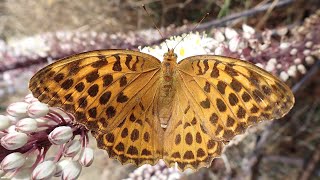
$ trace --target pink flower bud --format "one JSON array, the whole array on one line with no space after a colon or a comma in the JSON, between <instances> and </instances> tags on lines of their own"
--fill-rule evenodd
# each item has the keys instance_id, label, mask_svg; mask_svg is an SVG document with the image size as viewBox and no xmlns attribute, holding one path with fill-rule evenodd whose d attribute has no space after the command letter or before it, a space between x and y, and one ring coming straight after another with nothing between
<instances>
[{"instance_id":1,"label":"pink flower bud","mask_svg":"<svg viewBox=\"0 0 320 180\"><path fill-rule=\"evenodd\" d=\"M227 39L231 39L237 36L238 34L235 30L227 27L225 30L225 35Z\"/></svg>"},{"instance_id":2,"label":"pink flower bud","mask_svg":"<svg viewBox=\"0 0 320 180\"><path fill-rule=\"evenodd\" d=\"M296 77L297 73L297 66L293 65L289 67L287 72L289 76L294 77Z\"/></svg>"},{"instance_id":3,"label":"pink flower bud","mask_svg":"<svg viewBox=\"0 0 320 180\"><path fill-rule=\"evenodd\" d=\"M94 156L93 149L89 148L84 148L83 152L82 153L79 161L81 164L82 165L85 167L89 167L92 163L94 159Z\"/></svg>"},{"instance_id":4,"label":"pink flower bud","mask_svg":"<svg viewBox=\"0 0 320 180\"><path fill-rule=\"evenodd\" d=\"M236 52L238 49L240 41L240 38L239 37L236 37L232 38L229 42L229 48L231 52Z\"/></svg>"},{"instance_id":5,"label":"pink flower bud","mask_svg":"<svg viewBox=\"0 0 320 180\"><path fill-rule=\"evenodd\" d=\"M14 150L19 148L23 146L27 143L28 139L28 136L24 133L16 132L12 132L14 133L10 133L1 138L1 145L5 148L9 150Z\"/></svg>"},{"instance_id":6,"label":"pink flower bud","mask_svg":"<svg viewBox=\"0 0 320 180\"><path fill-rule=\"evenodd\" d=\"M29 104L25 102L15 102L17 103L13 103L8 106L7 111L8 114L15 117L26 117L27 115L27 108Z\"/></svg>"},{"instance_id":7,"label":"pink flower bud","mask_svg":"<svg viewBox=\"0 0 320 180\"><path fill-rule=\"evenodd\" d=\"M33 118L37 118L45 116L47 113L48 115L49 109L48 105L40 102L35 102L31 103L28 107L27 110L28 115Z\"/></svg>"},{"instance_id":8,"label":"pink flower bud","mask_svg":"<svg viewBox=\"0 0 320 180\"><path fill-rule=\"evenodd\" d=\"M243 35L244 35L246 39L250 38L255 32L255 30L251 27L245 24L242 24Z\"/></svg>"},{"instance_id":9,"label":"pink flower bud","mask_svg":"<svg viewBox=\"0 0 320 180\"><path fill-rule=\"evenodd\" d=\"M305 74L307 70L306 69L304 65L303 64L299 64L297 67L298 70L301 74Z\"/></svg>"},{"instance_id":10,"label":"pink flower bud","mask_svg":"<svg viewBox=\"0 0 320 180\"><path fill-rule=\"evenodd\" d=\"M285 72L283 70L280 74L280 79L285 82L286 81L289 79L289 75Z\"/></svg>"},{"instance_id":11,"label":"pink flower bud","mask_svg":"<svg viewBox=\"0 0 320 180\"><path fill-rule=\"evenodd\" d=\"M214 54L217 55L224 55L226 51L226 47L223 45L219 45L215 50Z\"/></svg>"},{"instance_id":12,"label":"pink flower bud","mask_svg":"<svg viewBox=\"0 0 320 180\"><path fill-rule=\"evenodd\" d=\"M5 171L14 170L23 166L26 160L24 155L18 152L14 152L6 156L2 161L0 165L1 169Z\"/></svg>"},{"instance_id":13,"label":"pink flower bud","mask_svg":"<svg viewBox=\"0 0 320 180\"><path fill-rule=\"evenodd\" d=\"M78 178L81 172L82 168L81 164L77 161L71 161L71 159L67 165L66 165L62 171L62 179L65 180L73 180Z\"/></svg>"},{"instance_id":14,"label":"pink flower bud","mask_svg":"<svg viewBox=\"0 0 320 180\"><path fill-rule=\"evenodd\" d=\"M48 138L52 144L59 145L63 144L70 140L72 138L73 134L71 127L67 126L60 126L56 128L49 134Z\"/></svg>"},{"instance_id":15,"label":"pink flower bud","mask_svg":"<svg viewBox=\"0 0 320 180\"><path fill-rule=\"evenodd\" d=\"M312 56L307 56L305 59L305 60L308 65L312 65L315 61L315 58Z\"/></svg>"},{"instance_id":16,"label":"pink flower bud","mask_svg":"<svg viewBox=\"0 0 320 180\"><path fill-rule=\"evenodd\" d=\"M45 161L37 165L35 169L33 170L32 175L32 179L38 180L43 179L47 179L51 178L54 174L56 170L56 166L55 162L51 161L47 160L49 161Z\"/></svg>"},{"instance_id":17,"label":"pink flower bud","mask_svg":"<svg viewBox=\"0 0 320 180\"><path fill-rule=\"evenodd\" d=\"M39 100L32 95L33 94L27 94L29 95L25 96L24 101L28 103L36 102Z\"/></svg>"},{"instance_id":18,"label":"pink flower bud","mask_svg":"<svg viewBox=\"0 0 320 180\"><path fill-rule=\"evenodd\" d=\"M16 126L16 130L18 131L27 133L36 131L38 126L37 127L37 123L35 119L29 118L24 118L17 122Z\"/></svg>"},{"instance_id":19,"label":"pink flower bud","mask_svg":"<svg viewBox=\"0 0 320 180\"><path fill-rule=\"evenodd\" d=\"M64 154L67 157L73 157L78 153L81 148L81 145L79 140L73 140L69 142L65 145Z\"/></svg>"},{"instance_id":20,"label":"pink flower bud","mask_svg":"<svg viewBox=\"0 0 320 180\"><path fill-rule=\"evenodd\" d=\"M281 42L279 48L282 49L286 49L290 47L290 43L286 42Z\"/></svg>"},{"instance_id":21,"label":"pink flower bud","mask_svg":"<svg viewBox=\"0 0 320 180\"><path fill-rule=\"evenodd\" d=\"M225 38L222 32L220 31L216 31L214 34L214 39L218 41L218 42L222 42L226 39Z\"/></svg>"},{"instance_id":22,"label":"pink flower bud","mask_svg":"<svg viewBox=\"0 0 320 180\"><path fill-rule=\"evenodd\" d=\"M2 115L0 115L0 131L3 130L7 129L11 124L11 123L10 119L6 116Z\"/></svg>"}]
</instances>

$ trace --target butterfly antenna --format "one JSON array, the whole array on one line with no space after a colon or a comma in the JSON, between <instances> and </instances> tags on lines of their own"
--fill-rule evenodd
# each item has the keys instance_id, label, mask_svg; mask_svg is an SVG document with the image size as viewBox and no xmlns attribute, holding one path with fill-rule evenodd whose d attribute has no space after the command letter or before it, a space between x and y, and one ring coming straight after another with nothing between
<instances>
[{"instance_id":1,"label":"butterfly antenna","mask_svg":"<svg viewBox=\"0 0 320 180\"><path fill-rule=\"evenodd\" d=\"M165 43L167 47L169 52L169 47L167 43L166 44L166 40L163 35L162 34L160 30L157 26L154 20L150 14L147 10L144 4L142 6L145 11L148 15L149 17L152 21L154 26L158 31L160 35L163 39L165 39L164 42L165 42Z\"/></svg>"},{"instance_id":2,"label":"butterfly antenna","mask_svg":"<svg viewBox=\"0 0 320 180\"><path fill-rule=\"evenodd\" d=\"M204 16L197 24L191 31L191 32L195 30L201 23L209 14L210 13L206 13ZM189 34L186 34L176 45L173 49L175 49L179 43L183 41Z\"/></svg>"}]
</instances>

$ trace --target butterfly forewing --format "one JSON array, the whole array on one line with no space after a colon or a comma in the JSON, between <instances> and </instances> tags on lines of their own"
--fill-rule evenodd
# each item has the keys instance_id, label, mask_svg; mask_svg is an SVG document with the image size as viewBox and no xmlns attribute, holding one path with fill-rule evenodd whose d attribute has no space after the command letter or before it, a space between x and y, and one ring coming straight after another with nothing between
<instances>
[{"instance_id":1,"label":"butterfly forewing","mask_svg":"<svg viewBox=\"0 0 320 180\"><path fill-rule=\"evenodd\" d=\"M119 50L108 50L106 51L96 51L72 56L58 61L46 67L38 72L30 81L30 89L33 93L40 101L56 107L60 107L74 114L77 121L93 131L99 146L108 150L110 156L118 158L122 162L134 162L139 165L143 162L154 163L160 157L161 151L159 147L159 133L156 127L160 127L155 117L151 117L154 103L154 98L157 92L159 83L160 61L149 55L133 51Z\"/></svg>"}]
</instances>

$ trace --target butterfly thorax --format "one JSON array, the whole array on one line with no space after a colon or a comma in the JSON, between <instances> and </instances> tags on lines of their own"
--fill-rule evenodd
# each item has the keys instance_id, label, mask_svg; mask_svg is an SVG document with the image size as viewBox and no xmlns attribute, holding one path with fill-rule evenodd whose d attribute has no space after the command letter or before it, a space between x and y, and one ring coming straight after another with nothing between
<instances>
[{"instance_id":1,"label":"butterfly thorax","mask_svg":"<svg viewBox=\"0 0 320 180\"><path fill-rule=\"evenodd\" d=\"M164 56L164 59L161 66L161 76L160 81L158 103L158 107L157 105L159 120L160 118L161 127L166 128L167 125L172 113L174 98L176 90L175 85L176 78L175 73L176 75L177 60L177 56L178 55L174 54L173 50L169 50Z\"/></svg>"}]
</instances>

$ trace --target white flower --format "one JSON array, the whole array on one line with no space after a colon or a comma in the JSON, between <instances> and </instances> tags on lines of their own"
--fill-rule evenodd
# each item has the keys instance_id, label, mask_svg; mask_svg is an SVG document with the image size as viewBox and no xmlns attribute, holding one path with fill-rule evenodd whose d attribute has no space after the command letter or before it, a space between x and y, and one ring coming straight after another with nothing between
<instances>
[{"instance_id":1,"label":"white flower","mask_svg":"<svg viewBox=\"0 0 320 180\"><path fill-rule=\"evenodd\" d=\"M296 77L297 73L297 66L295 65L293 65L289 67L287 72L289 76L294 77Z\"/></svg>"},{"instance_id":2,"label":"white flower","mask_svg":"<svg viewBox=\"0 0 320 180\"><path fill-rule=\"evenodd\" d=\"M308 56L312 53L311 52L309 49L305 49L303 52L303 55Z\"/></svg>"},{"instance_id":3,"label":"white flower","mask_svg":"<svg viewBox=\"0 0 320 180\"><path fill-rule=\"evenodd\" d=\"M302 61L301 58L296 58L295 60L294 58L294 63L297 64L301 64Z\"/></svg>"},{"instance_id":4,"label":"white flower","mask_svg":"<svg viewBox=\"0 0 320 180\"><path fill-rule=\"evenodd\" d=\"M225 38L222 32L218 30L214 32L214 39L218 41L218 42L222 42L226 39Z\"/></svg>"},{"instance_id":5,"label":"white flower","mask_svg":"<svg viewBox=\"0 0 320 180\"><path fill-rule=\"evenodd\" d=\"M251 27L245 24L242 24L243 34L244 38L248 39L252 37L253 36L255 32L254 28Z\"/></svg>"},{"instance_id":6,"label":"white flower","mask_svg":"<svg viewBox=\"0 0 320 180\"><path fill-rule=\"evenodd\" d=\"M240 37L237 36L233 38L229 41L229 48L231 52L236 52L238 49L240 42Z\"/></svg>"},{"instance_id":7,"label":"white flower","mask_svg":"<svg viewBox=\"0 0 320 180\"><path fill-rule=\"evenodd\" d=\"M20 132L24 132L27 133L36 131L38 126L37 125L37 121L35 119L31 118L24 118L17 122L16 126L16 130Z\"/></svg>"},{"instance_id":8,"label":"white flower","mask_svg":"<svg viewBox=\"0 0 320 180\"><path fill-rule=\"evenodd\" d=\"M290 55L296 55L298 51L296 48L290 50Z\"/></svg>"},{"instance_id":9,"label":"white flower","mask_svg":"<svg viewBox=\"0 0 320 180\"><path fill-rule=\"evenodd\" d=\"M49 161L45 161L37 165L35 169L33 170L32 175L32 179L40 180L41 179L48 179L52 177L56 171L56 166L55 162L48 160Z\"/></svg>"},{"instance_id":10,"label":"white flower","mask_svg":"<svg viewBox=\"0 0 320 180\"><path fill-rule=\"evenodd\" d=\"M267 63L265 70L269 72L272 72L275 68L275 64L271 63Z\"/></svg>"},{"instance_id":11,"label":"white flower","mask_svg":"<svg viewBox=\"0 0 320 180\"><path fill-rule=\"evenodd\" d=\"M289 79L289 75L285 72L283 70L280 74L280 80L281 78L284 82L288 80Z\"/></svg>"},{"instance_id":12,"label":"white flower","mask_svg":"<svg viewBox=\"0 0 320 180\"><path fill-rule=\"evenodd\" d=\"M312 56L307 56L305 59L306 63L309 65L310 65L314 64L315 60Z\"/></svg>"},{"instance_id":13,"label":"white flower","mask_svg":"<svg viewBox=\"0 0 320 180\"><path fill-rule=\"evenodd\" d=\"M33 55L34 57L34 49L37 49L37 54L41 57L45 57L45 56L49 50L50 48L47 44L45 40L41 35L36 35L38 36L28 37L20 39L13 38L9 39L8 43L8 47L13 50L16 56L22 56L20 55L28 56Z\"/></svg>"},{"instance_id":14,"label":"white flower","mask_svg":"<svg viewBox=\"0 0 320 180\"><path fill-rule=\"evenodd\" d=\"M311 41L307 41L305 44L306 49L307 48L311 48L313 44L313 42Z\"/></svg>"},{"instance_id":15,"label":"white flower","mask_svg":"<svg viewBox=\"0 0 320 180\"><path fill-rule=\"evenodd\" d=\"M5 171L12 170L14 170L23 166L26 160L25 156L22 154L18 152L14 152L6 156L2 161L0 165L1 169Z\"/></svg>"},{"instance_id":16,"label":"white flower","mask_svg":"<svg viewBox=\"0 0 320 180\"><path fill-rule=\"evenodd\" d=\"M56 128L49 134L48 138L52 144L59 145L63 144L67 142L72 138L73 134L71 127L67 126L60 126Z\"/></svg>"},{"instance_id":17,"label":"white flower","mask_svg":"<svg viewBox=\"0 0 320 180\"><path fill-rule=\"evenodd\" d=\"M306 69L304 65L300 64L297 66L298 71L302 74L305 74L306 73Z\"/></svg>"},{"instance_id":18,"label":"white flower","mask_svg":"<svg viewBox=\"0 0 320 180\"><path fill-rule=\"evenodd\" d=\"M29 104L25 102L15 102L17 103L13 103L8 106L7 111L8 114L15 117L25 117L27 114L27 108Z\"/></svg>"},{"instance_id":19,"label":"white flower","mask_svg":"<svg viewBox=\"0 0 320 180\"><path fill-rule=\"evenodd\" d=\"M45 116L47 113L48 115L49 109L48 105L40 102L35 102L31 103L28 107L27 110L28 115L33 118L37 118Z\"/></svg>"},{"instance_id":20,"label":"white flower","mask_svg":"<svg viewBox=\"0 0 320 180\"><path fill-rule=\"evenodd\" d=\"M266 68L267 71L269 72L273 71L276 67L277 61L275 58L271 58L268 62Z\"/></svg>"},{"instance_id":21,"label":"white flower","mask_svg":"<svg viewBox=\"0 0 320 180\"><path fill-rule=\"evenodd\" d=\"M170 49L171 48L175 48L174 51L177 55L178 56L177 60L178 62L183 59L187 57L193 56L195 55L208 54L209 49L213 46L212 42L216 40L206 37L206 35L205 34L201 35L200 34L196 32L196 33L183 34L182 36L171 37L170 39L166 41ZM160 46L149 47L145 47L143 48L139 47L140 51L145 53L150 54L161 60L163 60L163 56L168 50L168 49L165 43L161 43ZM183 37L185 37L182 42L181 41Z\"/></svg>"},{"instance_id":22,"label":"white flower","mask_svg":"<svg viewBox=\"0 0 320 180\"><path fill-rule=\"evenodd\" d=\"M87 167L91 165L94 159L94 156L93 149L89 148L85 148L82 153L79 161L80 161L81 164L85 167Z\"/></svg>"},{"instance_id":23,"label":"white flower","mask_svg":"<svg viewBox=\"0 0 320 180\"><path fill-rule=\"evenodd\" d=\"M14 150L19 148L23 146L27 143L28 139L28 136L24 133L16 132L12 132L14 133L10 133L1 138L1 145L5 148L9 150Z\"/></svg>"},{"instance_id":24,"label":"white flower","mask_svg":"<svg viewBox=\"0 0 320 180\"><path fill-rule=\"evenodd\" d=\"M65 148L64 151L64 155L67 157L73 157L78 153L81 148L81 145L79 140L73 140L67 143L66 144L64 147Z\"/></svg>"},{"instance_id":25,"label":"white flower","mask_svg":"<svg viewBox=\"0 0 320 180\"><path fill-rule=\"evenodd\" d=\"M290 47L290 43L285 42L281 42L279 48L282 49L286 49Z\"/></svg>"},{"instance_id":26,"label":"white flower","mask_svg":"<svg viewBox=\"0 0 320 180\"><path fill-rule=\"evenodd\" d=\"M268 62L268 63L276 65L274 64L277 64L277 59L275 58L271 58Z\"/></svg>"},{"instance_id":27,"label":"white flower","mask_svg":"<svg viewBox=\"0 0 320 180\"><path fill-rule=\"evenodd\" d=\"M227 27L226 29L225 27L225 35L227 39L231 39L239 35L238 34L234 29L232 29Z\"/></svg>"},{"instance_id":28,"label":"white flower","mask_svg":"<svg viewBox=\"0 0 320 180\"><path fill-rule=\"evenodd\" d=\"M277 64L276 67L277 69L281 69L282 68L282 64Z\"/></svg>"},{"instance_id":29,"label":"white flower","mask_svg":"<svg viewBox=\"0 0 320 180\"><path fill-rule=\"evenodd\" d=\"M0 115L0 131L3 130L7 129L11 124L11 122L9 118L9 117L2 115Z\"/></svg>"}]
</instances>

